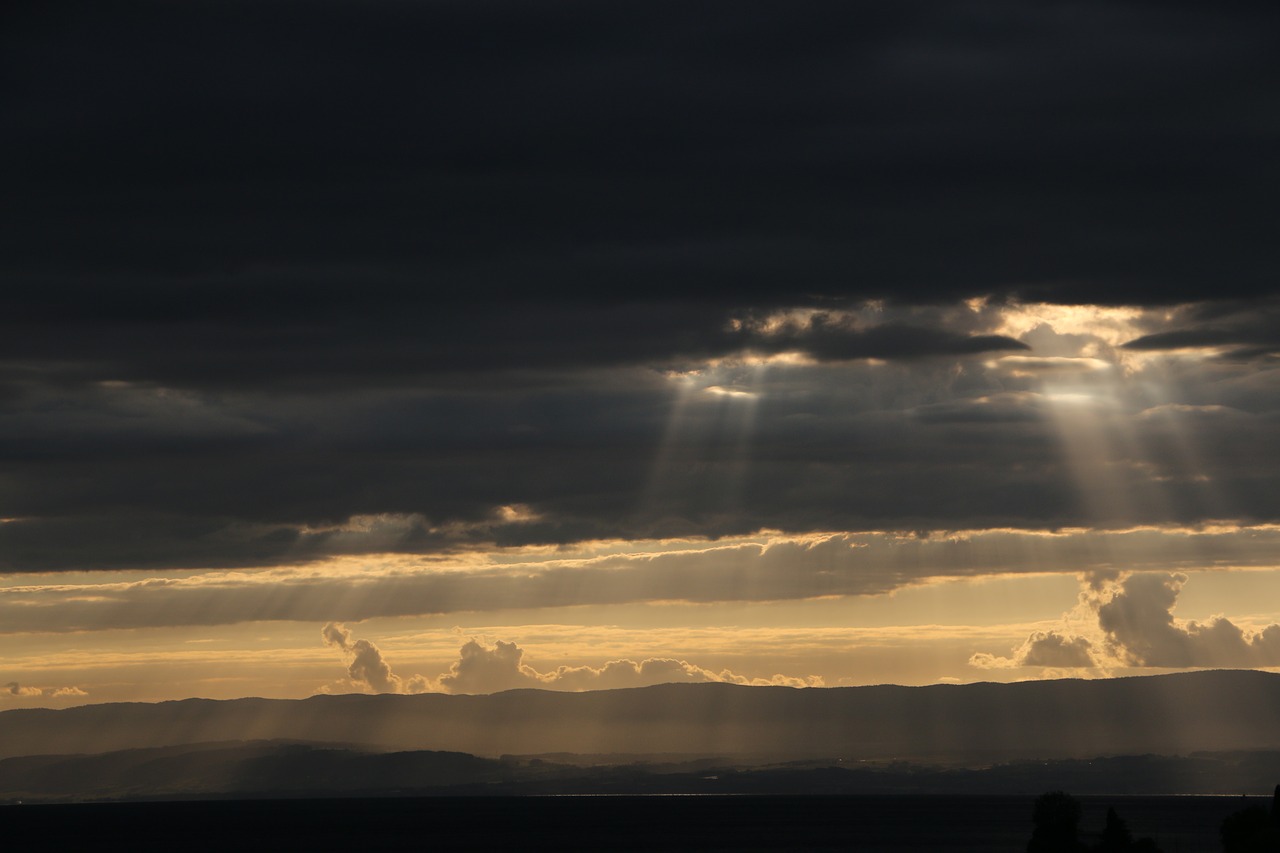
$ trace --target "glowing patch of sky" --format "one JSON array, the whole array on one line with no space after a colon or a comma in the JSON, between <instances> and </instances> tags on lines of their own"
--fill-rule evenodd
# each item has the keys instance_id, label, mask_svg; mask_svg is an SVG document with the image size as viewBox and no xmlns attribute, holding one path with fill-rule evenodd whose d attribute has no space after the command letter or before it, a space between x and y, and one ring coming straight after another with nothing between
<instances>
[{"instance_id":1,"label":"glowing patch of sky","mask_svg":"<svg viewBox=\"0 0 1280 853\"><path fill-rule=\"evenodd\" d=\"M906 587L887 595L754 604L646 605L554 608L392 619L375 619L353 626L356 635L376 642L398 674L436 677L456 658L458 647L469 637L517 642L526 652L526 660L545 672L560 666L600 665L615 658L677 657L711 669L728 669L753 677L818 675L829 685L891 682L924 684L942 679L1003 680L1038 676L1034 668L976 672L966 663L973 653L987 650L1003 653L1033 631L1060 630L1080 588L1072 575L1032 575L929 582ZM77 634L0 637L0 659L6 660L6 679L36 686L76 686L89 696L40 701L44 704L76 704L83 701L154 700L191 695L230 697L240 695L305 696L342 675L342 659L319 642L319 624L276 622L215 627L101 631ZM1280 619L1258 603L1280 601L1280 570L1192 572L1176 611L1178 618L1203 620L1225 609L1242 625L1258 627Z\"/></svg>"}]
</instances>

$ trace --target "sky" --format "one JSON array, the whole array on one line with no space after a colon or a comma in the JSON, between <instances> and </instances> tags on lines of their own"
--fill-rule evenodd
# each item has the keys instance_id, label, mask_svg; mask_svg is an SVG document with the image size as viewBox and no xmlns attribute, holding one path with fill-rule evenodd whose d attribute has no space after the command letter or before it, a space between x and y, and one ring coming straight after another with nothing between
<instances>
[{"instance_id":1,"label":"sky","mask_svg":"<svg viewBox=\"0 0 1280 853\"><path fill-rule=\"evenodd\" d=\"M1280 668L1280 251L1275 200L1280 180L1280 11L1274 3L1028 2L760 3L261 0L47 1L9 4L0 34L0 602L0 708L314 693L603 689L675 681L831 686L1119 676L1211 667Z\"/></svg>"}]
</instances>

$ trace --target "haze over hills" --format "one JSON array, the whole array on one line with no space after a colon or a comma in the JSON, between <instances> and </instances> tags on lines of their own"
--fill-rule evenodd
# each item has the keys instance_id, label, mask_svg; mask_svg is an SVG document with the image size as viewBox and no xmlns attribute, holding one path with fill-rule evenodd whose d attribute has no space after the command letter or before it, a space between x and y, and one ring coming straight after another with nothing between
<instances>
[{"instance_id":1,"label":"haze over hills","mask_svg":"<svg viewBox=\"0 0 1280 853\"><path fill-rule=\"evenodd\" d=\"M1225 753L1200 753L1186 757L1130 756L1084 760L1023 760L970 769L901 762L843 762L833 759L773 764L740 764L728 759L665 759L616 756L612 763L573 756L505 756L497 760L453 752L427 751L385 752L283 741L201 744L116 751L94 755L28 756L0 759L0 805L11 803L144 800L426 796L726 794L821 795L1027 795L1063 787L1083 795L1265 794L1280 776L1280 750Z\"/></svg>"},{"instance_id":2,"label":"haze over hills","mask_svg":"<svg viewBox=\"0 0 1280 853\"><path fill-rule=\"evenodd\" d=\"M452 751L492 757L505 754L594 753L715 755L736 761L764 755L776 761L821 758L927 761L974 765L1018 758L1071 759L1110 755L1184 755L1197 751L1280 749L1280 674L1252 671L1205 671L1136 678L908 687L891 686L809 689L704 683L578 693L520 690L488 695L342 695L293 700L244 699L225 701L194 699L164 703L87 705L63 710L27 709L0 712L0 757L83 754L211 742L292 739L313 744L360 744L379 749Z\"/></svg>"}]
</instances>

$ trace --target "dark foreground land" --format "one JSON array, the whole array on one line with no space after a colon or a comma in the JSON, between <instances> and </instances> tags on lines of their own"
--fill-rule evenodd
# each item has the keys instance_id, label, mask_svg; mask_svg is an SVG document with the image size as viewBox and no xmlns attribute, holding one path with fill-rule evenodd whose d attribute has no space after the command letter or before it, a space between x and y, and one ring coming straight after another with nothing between
<instances>
[{"instance_id":1,"label":"dark foreground land","mask_svg":"<svg viewBox=\"0 0 1280 853\"><path fill-rule=\"evenodd\" d=\"M0 838L36 840L51 849L211 850L266 851L336 849L395 850L753 850L962 851L997 853L1023 851L1032 831L1033 797L876 797L698 796L622 797L466 797L272 800L24 805L0 806ZM1137 835L1151 835L1166 853L1208 853L1219 850L1218 829L1224 817L1245 805L1241 797L1085 797L1081 831L1085 841L1102 828L1106 808L1113 805Z\"/></svg>"}]
</instances>

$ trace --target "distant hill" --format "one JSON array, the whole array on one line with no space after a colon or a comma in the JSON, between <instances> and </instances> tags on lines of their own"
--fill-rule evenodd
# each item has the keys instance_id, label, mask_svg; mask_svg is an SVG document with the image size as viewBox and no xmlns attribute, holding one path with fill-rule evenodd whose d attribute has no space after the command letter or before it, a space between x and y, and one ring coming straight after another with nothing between
<instances>
[{"instance_id":1,"label":"distant hill","mask_svg":"<svg viewBox=\"0 0 1280 853\"><path fill-rule=\"evenodd\" d=\"M715 755L735 758L765 755L777 760L836 757L852 761L897 759L974 765L1020 758L1062 759L1135 754L1179 755L1194 752L1280 748L1280 674L1251 671L1207 671L1109 680L1068 680L998 684L825 688L746 687L726 684L685 684L581 693L519 690L484 696L413 695L317 696L302 700L245 699L222 701L197 699L151 704L103 704L64 709L22 709L0 712L0 757L88 753L224 741L293 739L318 744L362 744L383 749L452 751L494 757L504 754L597 753Z\"/></svg>"},{"instance_id":2,"label":"distant hill","mask_svg":"<svg viewBox=\"0 0 1280 853\"><path fill-rule=\"evenodd\" d=\"M1186 757L1139 756L1010 762L979 769L944 768L904 762L847 764L832 759L761 766L735 765L730 760L624 761L608 765L581 762L572 756L555 762L533 757L481 758L461 753L430 751L378 752L321 745L269 741L156 747L87 755L29 756L0 759L0 805L22 803L324 797L382 797L464 795L606 794L619 795L671 794L864 795L1025 795L1062 788L1084 795L1266 794L1280 777L1280 751L1201 753Z\"/></svg>"},{"instance_id":3,"label":"distant hill","mask_svg":"<svg viewBox=\"0 0 1280 853\"><path fill-rule=\"evenodd\" d=\"M505 778L503 763L460 753L421 751L417 752L375 753L294 743L256 742L249 743L189 745L125 750L89 755L53 756L25 756L0 760L0 801L29 801L105 799L194 798L224 795L293 796L349 794L382 795L399 793L402 788L427 789L483 784Z\"/></svg>"}]
</instances>

